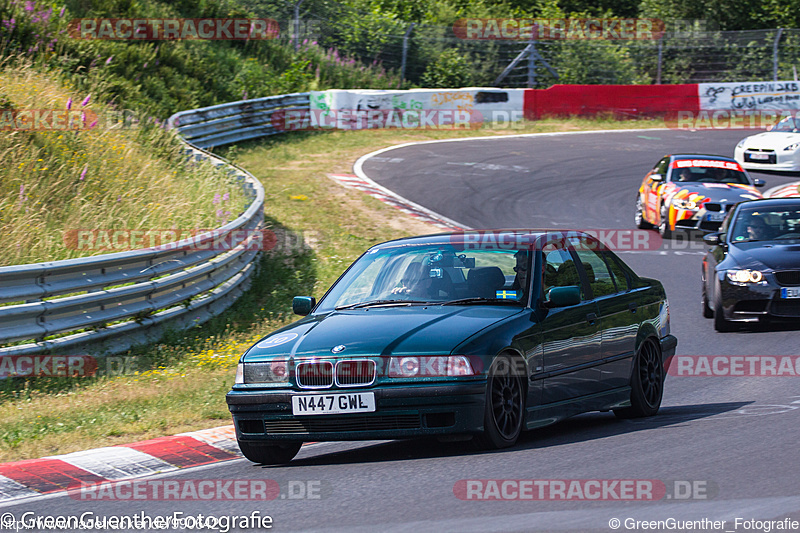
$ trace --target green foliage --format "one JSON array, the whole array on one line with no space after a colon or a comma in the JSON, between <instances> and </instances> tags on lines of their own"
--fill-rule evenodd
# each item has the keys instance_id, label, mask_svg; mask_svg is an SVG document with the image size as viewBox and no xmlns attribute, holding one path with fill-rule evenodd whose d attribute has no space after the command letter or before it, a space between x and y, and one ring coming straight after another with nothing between
<instances>
[{"instance_id":1,"label":"green foliage","mask_svg":"<svg viewBox=\"0 0 800 533\"><path fill-rule=\"evenodd\" d=\"M285 93L332 88L386 88L399 86L399 80L376 62L366 65L351 58L343 58L334 50L331 55L314 44L297 51L285 40L245 42L235 41L121 41L72 39L67 34L68 20L84 17L131 17L144 18L191 17L233 17L256 16L241 3L230 0L208 0L198 3L187 0L172 2L157 0L103 0L92 2L73 0L51 7L40 2L0 0L0 57L5 58L5 68L12 68L21 61L34 63L39 69L57 73L81 91L94 90L97 98L164 119L176 111L237 100L244 97L253 98ZM381 25L362 31L361 37L372 46L380 46L369 35L371 31L380 31ZM375 14L375 20L392 19Z\"/></svg>"},{"instance_id":2,"label":"green foliage","mask_svg":"<svg viewBox=\"0 0 800 533\"><path fill-rule=\"evenodd\" d=\"M467 86L471 85L472 77L471 66L466 57L460 54L457 49L449 49L444 51L434 63L429 64L422 76L421 83L423 87L440 88L454 88Z\"/></svg>"}]
</instances>

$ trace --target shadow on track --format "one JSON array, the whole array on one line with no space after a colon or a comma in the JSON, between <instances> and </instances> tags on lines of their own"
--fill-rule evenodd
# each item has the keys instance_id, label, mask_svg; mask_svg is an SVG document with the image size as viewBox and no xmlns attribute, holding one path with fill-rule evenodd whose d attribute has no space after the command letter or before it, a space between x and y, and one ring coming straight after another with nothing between
<instances>
[{"instance_id":1,"label":"shadow on track","mask_svg":"<svg viewBox=\"0 0 800 533\"><path fill-rule=\"evenodd\" d=\"M529 449L543 449L572 443L604 438L688 422L738 410L754 402L729 402L723 403L662 407L657 416L647 418L619 420L611 413L586 413L547 427L523 433L516 446L502 450L482 451L476 450L470 441L460 442L440 442L434 438L424 438L394 441L329 453L307 458L296 459L289 464L274 468L285 468L356 463L364 463L472 455L512 452Z\"/></svg>"}]
</instances>

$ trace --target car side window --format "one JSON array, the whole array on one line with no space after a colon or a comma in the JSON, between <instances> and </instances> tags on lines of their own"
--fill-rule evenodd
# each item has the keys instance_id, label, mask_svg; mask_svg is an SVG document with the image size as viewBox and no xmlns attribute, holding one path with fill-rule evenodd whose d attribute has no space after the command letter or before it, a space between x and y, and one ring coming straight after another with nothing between
<instances>
[{"instance_id":1,"label":"car side window","mask_svg":"<svg viewBox=\"0 0 800 533\"><path fill-rule=\"evenodd\" d=\"M601 253L602 257L605 259L616 285L618 292L625 292L631 289L629 277L624 270L620 267L619 260L613 255L607 251Z\"/></svg>"},{"instance_id":2,"label":"car side window","mask_svg":"<svg viewBox=\"0 0 800 533\"><path fill-rule=\"evenodd\" d=\"M549 289L553 287L578 286L581 290L581 297L584 301L586 298L579 274L573 258L569 252L562 247L554 244L548 244L543 248L543 252L545 259L543 263L544 267L543 278L543 290L546 296Z\"/></svg>"},{"instance_id":3,"label":"car side window","mask_svg":"<svg viewBox=\"0 0 800 533\"><path fill-rule=\"evenodd\" d=\"M615 281L603 258L596 252L592 250L578 249L576 252L582 264L594 297L600 297L617 293Z\"/></svg>"},{"instance_id":4,"label":"car side window","mask_svg":"<svg viewBox=\"0 0 800 533\"><path fill-rule=\"evenodd\" d=\"M654 168L655 172L665 176L667 174L669 159L669 157L664 157L658 162Z\"/></svg>"}]
</instances>

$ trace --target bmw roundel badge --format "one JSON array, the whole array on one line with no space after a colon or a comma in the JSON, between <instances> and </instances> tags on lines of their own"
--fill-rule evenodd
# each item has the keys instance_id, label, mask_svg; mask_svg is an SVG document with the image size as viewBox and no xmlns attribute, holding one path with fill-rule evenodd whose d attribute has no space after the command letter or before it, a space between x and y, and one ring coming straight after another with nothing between
<instances>
[{"instance_id":1,"label":"bmw roundel badge","mask_svg":"<svg viewBox=\"0 0 800 533\"><path fill-rule=\"evenodd\" d=\"M345 350L347 346L343 345L338 345L334 347L331 350L332 353L339 353Z\"/></svg>"}]
</instances>

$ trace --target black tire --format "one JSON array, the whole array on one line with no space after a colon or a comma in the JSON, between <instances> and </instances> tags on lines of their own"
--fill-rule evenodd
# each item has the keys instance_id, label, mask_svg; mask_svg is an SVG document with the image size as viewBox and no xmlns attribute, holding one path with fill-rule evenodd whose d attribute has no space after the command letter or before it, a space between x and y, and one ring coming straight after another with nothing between
<instances>
[{"instance_id":1,"label":"black tire","mask_svg":"<svg viewBox=\"0 0 800 533\"><path fill-rule=\"evenodd\" d=\"M728 332L733 331L735 325L730 321L725 318L719 293L715 299L714 312L714 327L717 332Z\"/></svg>"},{"instance_id":2,"label":"black tire","mask_svg":"<svg viewBox=\"0 0 800 533\"><path fill-rule=\"evenodd\" d=\"M648 222L644 220L643 213L643 209L641 197L640 195L637 195L636 205L635 212L634 221L637 228L642 229L650 229L654 226Z\"/></svg>"},{"instance_id":3,"label":"black tire","mask_svg":"<svg viewBox=\"0 0 800 533\"><path fill-rule=\"evenodd\" d=\"M659 345L654 339L647 339L642 343L635 359L631 382L631 406L614 410L615 415L621 419L647 417L655 415L659 410L663 396L663 387L665 376L664 368Z\"/></svg>"},{"instance_id":4,"label":"black tire","mask_svg":"<svg viewBox=\"0 0 800 533\"><path fill-rule=\"evenodd\" d=\"M665 239L670 239L672 235L672 232L669 227L668 218L668 210L666 205L662 205L660 213L661 213L658 228L659 234Z\"/></svg>"},{"instance_id":5,"label":"black tire","mask_svg":"<svg viewBox=\"0 0 800 533\"><path fill-rule=\"evenodd\" d=\"M709 319L714 317L714 313L713 309L709 305L705 281L703 281L702 284L701 301L702 299L702 311L703 317Z\"/></svg>"},{"instance_id":6,"label":"black tire","mask_svg":"<svg viewBox=\"0 0 800 533\"><path fill-rule=\"evenodd\" d=\"M484 417L484 432L476 437L475 444L482 449L498 449L510 447L515 445L523 429L525 398L525 387L520 365L514 365L514 359L506 355L500 355L495 359L490 370L487 382L486 397Z\"/></svg>"},{"instance_id":7,"label":"black tire","mask_svg":"<svg viewBox=\"0 0 800 533\"><path fill-rule=\"evenodd\" d=\"M267 444L239 441L238 444L240 449L245 457L252 462L268 465L276 465L289 463L297 454L302 446L302 442L292 442L284 444Z\"/></svg>"}]
</instances>

